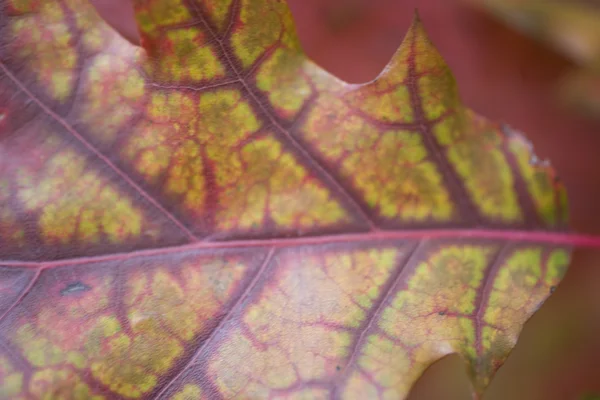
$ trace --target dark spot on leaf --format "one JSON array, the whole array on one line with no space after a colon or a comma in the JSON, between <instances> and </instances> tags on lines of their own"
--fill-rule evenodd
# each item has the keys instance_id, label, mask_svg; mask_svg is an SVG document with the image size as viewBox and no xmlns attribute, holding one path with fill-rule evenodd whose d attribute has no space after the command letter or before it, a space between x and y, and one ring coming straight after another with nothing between
<instances>
[{"instance_id":1,"label":"dark spot on leaf","mask_svg":"<svg viewBox=\"0 0 600 400\"><path fill-rule=\"evenodd\" d=\"M341 368L338 364L336 367L337 372L338 371L342 370L341 369Z\"/></svg>"},{"instance_id":2,"label":"dark spot on leaf","mask_svg":"<svg viewBox=\"0 0 600 400\"><path fill-rule=\"evenodd\" d=\"M556 291L556 286L551 286L550 289L550 293L554 293L555 289Z\"/></svg>"},{"instance_id":3,"label":"dark spot on leaf","mask_svg":"<svg viewBox=\"0 0 600 400\"><path fill-rule=\"evenodd\" d=\"M438 314L439 315L441 316L445 316L447 311L445 310L441 310L443 311L439 311Z\"/></svg>"},{"instance_id":4,"label":"dark spot on leaf","mask_svg":"<svg viewBox=\"0 0 600 400\"><path fill-rule=\"evenodd\" d=\"M559 176L555 175L554 178L554 182L555 184L560 183L561 183L561 178Z\"/></svg>"},{"instance_id":5,"label":"dark spot on leaf","mask_svg":"<svg viewBox=\"0 0 600 400\"><path fill-rule=\"evenodd\" d=\"M81 282L77 281L78 282L73 282L68 284L65 288L61 290L60 294L63 296L73 295L74 294L82 292L88 291L92 288L87 285Z\"/></svg>"}]
</instances>

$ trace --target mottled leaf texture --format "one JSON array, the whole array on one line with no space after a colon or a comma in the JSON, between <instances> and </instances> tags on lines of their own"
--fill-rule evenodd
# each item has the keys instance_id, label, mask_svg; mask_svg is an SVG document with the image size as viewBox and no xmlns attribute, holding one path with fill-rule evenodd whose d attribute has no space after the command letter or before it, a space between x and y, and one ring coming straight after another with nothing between
<instances>
[{"instance_id":1,"label":"mottled leaf texture","mask_svg":"<svg viewBox=\"0 0 600 400\"><path fill-rule=\"evenodd\" d=\"M569 249L551 244L547 238L566 229L565 191L547 164L538 161L522 137L478 116L460 104L454 79L417 19L387 68L375 81L359 86L338 81L303 56L286 3L276 0L140 0L134 5L144 48L132 46L103 22L85 0L0 0L0 392L3 399L111 399L122 398L199 399L403 399L425 368L449 353L462 354L480 394L514 345L523 324L558 284L568 263Z\"/></svg>"}]
</instances>

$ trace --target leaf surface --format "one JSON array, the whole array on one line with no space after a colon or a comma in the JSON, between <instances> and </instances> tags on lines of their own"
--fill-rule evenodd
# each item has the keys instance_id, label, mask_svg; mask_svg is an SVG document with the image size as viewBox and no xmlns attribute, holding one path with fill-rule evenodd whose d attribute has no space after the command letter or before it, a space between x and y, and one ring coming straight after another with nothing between
<instances>
[{"instance_id":1,"label":"leaf surface","mask_svg":"<svg viewBox=\"0 0 600 400\"><path fill-rule=\"evenodd\" d=\"M303 55L286 4L276 0L140 0L135 5L143 49L129 44L104 23L84 0L0 1L0 376L0 395L4 398L211 398L345 398L404 398L424 369L447 354L462 354L480 393L514 345L523 324L558 284L568 263L569 249L548 242L549 234L566 230L566 198L564 189L547 163L538 160L522 136L478 116L461 104L453 77L417 19L385 71L374 82L351 86L326 73Z\"/></svg>"}]
</instances>

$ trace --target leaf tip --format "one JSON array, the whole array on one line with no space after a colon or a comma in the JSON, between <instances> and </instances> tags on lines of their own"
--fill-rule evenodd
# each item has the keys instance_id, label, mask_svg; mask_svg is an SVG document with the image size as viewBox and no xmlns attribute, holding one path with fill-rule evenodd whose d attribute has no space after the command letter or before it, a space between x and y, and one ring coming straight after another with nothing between
<instances>
[{"instance_id":1,"label":"leaf tip","mask_svg":"<svg viewBox=\"0 0 600 400\"><path fill-rule=\"evenodd\" d=\"M411 28L413 28L416 26L422 25L422 22L420 14L418 7L415 7L413 14L413 19L412 23Z\"/></svg>"},{"instance_id":2,"label":"leaf tip","mask_svg":"<svg viewBox=\"0 0 600 400\"><path fill-rule=\"evenodd\" d=\"M440 69L449 69L444 59L436 47L431 40L422 21L418 8L415 8L412 22L399 47L389 62L376 80L398 78L394 80L402 80L405 75L409 72L407 66L413 64L418 73L425 70Z\"/></svg>"}]
</instances>

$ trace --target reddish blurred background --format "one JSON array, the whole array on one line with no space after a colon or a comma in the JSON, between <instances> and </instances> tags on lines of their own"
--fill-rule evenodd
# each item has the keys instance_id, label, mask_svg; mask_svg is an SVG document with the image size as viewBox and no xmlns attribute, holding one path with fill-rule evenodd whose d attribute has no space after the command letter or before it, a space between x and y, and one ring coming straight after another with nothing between
<instances>
[{"instance_id":1,"label":"reddish blurred background","mask_svg":"<svg viewBox=\"0 0 600 400\"><path fill-rule=\"evenodd\" d=\"M307 54L325 69L349 82L363 82L376 78L399 45L417 8L428 32L456 76L464 102L479 113L497 121L506 122L525 133L535 146L538 156L550 159L567 186L570 196L572 225L579 232L600 234L600 214L596 200L600 195L600 119L593 121L561 106L555 94L556 83L575 67L568 60L540 44L517 33L461 0L289 0L300 38ZM591 393L600 394L600 252L578 249L566 278L553 295L526 326L516 348L492 383L484 400L586 400ZM449 357L429 369L413 390L409 400L440 399L470 399L468 382L459 357ZM92 0L102 15L126 37L135 42L137 35L130 4L119 0Z\"/></svg>"}]
</instances>

